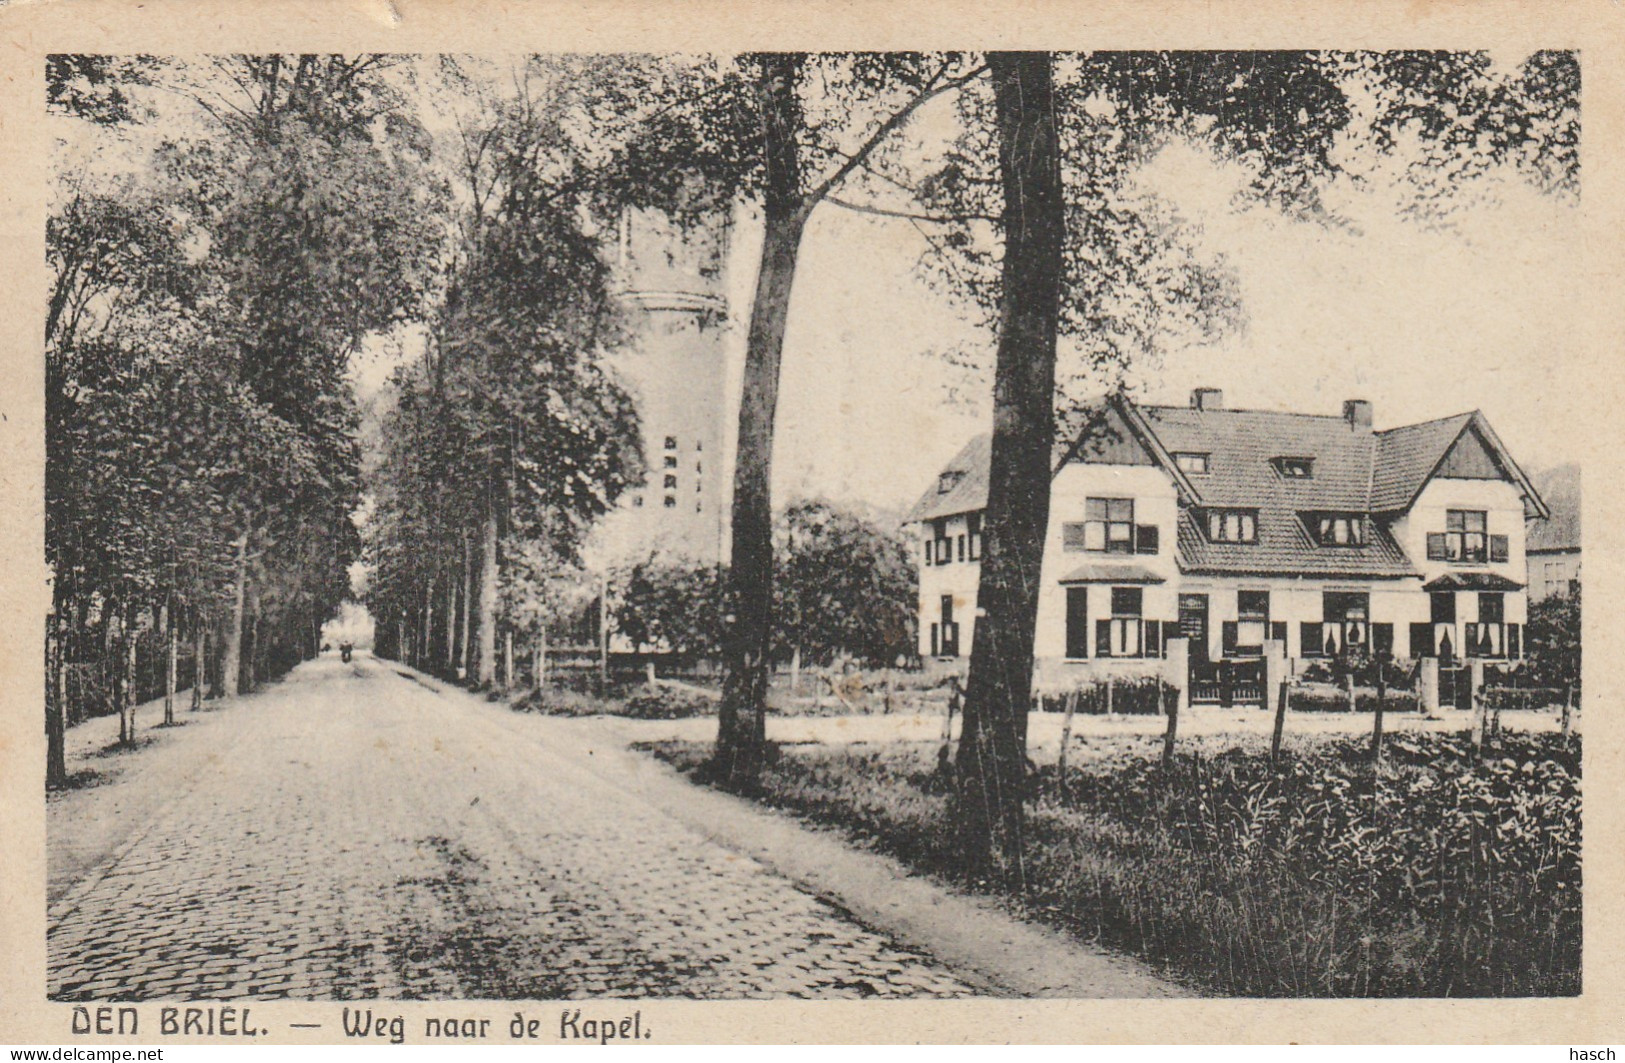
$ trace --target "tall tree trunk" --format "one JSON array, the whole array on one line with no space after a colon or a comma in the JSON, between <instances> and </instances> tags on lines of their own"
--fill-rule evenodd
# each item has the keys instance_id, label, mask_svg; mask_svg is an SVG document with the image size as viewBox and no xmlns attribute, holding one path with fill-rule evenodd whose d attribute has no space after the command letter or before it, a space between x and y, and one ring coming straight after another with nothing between
<instances>
[{"instance_id":1,"label":"tall tree trunk","mask_svg":"<svg viewBox=\"0 0 1625 1063\"><path fill-rule=\"evenodd\" d=\"M223 693L229 697L240 693L242 686L243 643L246 599L248 531L244 530L234 544L237 556L233 590L232 610L226 631L221 683Z\"/></svg>"},{"instance_id":2,"label":"tall tree trunk","mask_svg":"<svg viewBox=\"0 0 1625 1063\"><path fill-rule=\"evenodd\" d=\"M68 603L62 602L57 605L57 612L48 641L47 670L48 695L46 706L47 763L46 782L47 788L60 788L67 783L65 748L67 685L66 677L68 652L67 645L70 626L67 614Z\"/></svg>"},{"instance_id":3,"label":"tall tree trunk","mask_svg":"<svg viewBox=\"0 0 1625 1063\"><path fill-rule=\"evenodd\" d=\"M167 601L162 608L160 626L164 633L166 645L166 671L164 709L164 721L166 725L174 725L174 706L177 689L178 671L178 632L175 621L175 611Z\"/></svg>"},{"instance_id":4,"label":"tall tree trunk","mask_svg":"<svg viewBox=\"0 0 1625 1063\"><path fill-rule=\"evenodd\" d=\"M445 628L445 669L448 677L455 675L457 670L456 641L457 626L456 621L456 598L458 575L455 571L448 571L445 580L445 600L443 620Z\"/></svg>"},{"instance_id":5,"label":"tall tree trunk","mask_svg":"<svg viewBox=\"0 0 1625 1063\"><path fill-rule=\"evenodd\" d=\"M460 534L462 549L462 578L459 623L457 679L465 679L471 672L470 652L471 648L469 633L472 591L472 566L471 549L466 528Z\"/></svg>"},{"instance_id":6,"label":"tall tree trunk","mask_svg":"<svg viewBox=\"0 0 1625 1063\"><path fill-rule=\"evenodd\" d=\"M477 684L482 688L488 688L494 684L496 672L496 604L498 585L498 517L495 497L488 499L482 537L480 586L479 594Z\"/></svg>"},{"instance_id":7,"label":"tall tree trunk","mask_svg":"<svg viewBox=\"0 0 1625 1063\"><path fill-rule=\"evenodd\" d=\"M972 650L958 759L955 811L966 866L1024 887L1023 853L1025 778L1024 718L1030 707L1035 629L1043 544L1048 520L1054 419L1054 373L1064 222L1050 53L995 53L989 57L995 96L1000 171L1005 200L1002 298L994 387L994 427L975 634Z\"/></svg>"},{"instance_id":8,"label":"tall tree trunk","mask_svg":"<svg viewBox=\"0 0 1625 1063\"><path fill-rule=\"evenodd\" d=\"M533 686L538 692L542 689L546 678L547 634L545 626L540 629L534 650L533 671Z\"/></svg>"},{"instance_id":9,"label":"tall tree trunk","mask_svg":"<svg viewBox=\"0 0 1625 1063\"><path fill-rule=\"evenodd\" d=\"M191 703L191 711L198 711L207 692L208 675L207 636L208 626L204 612L200 608L194 614L194 670Z\"/></svg>"},{"instance_id":10,"label":"tall tree trunk","mask_svg":"<svg viewBox=\"0 0 1625 1063\"><path fill-rule=\"evenodd\" d=\"M505 693L515 688L514 668L515 664L514 643L514 634L511 626L504 629L503 649L502 688Z\"/></svg>"},{"instance_id":11,"label":"tall tree trunk","mask_svg":"<svg viewBox=\"0 0 1625 1063\"><path fill-rule=\"evenodd\" d=\"M133 602L126 606L125 617L122 627L122 658L119 676L120 742L127 745L133 743L135 735L134 699L136 695L135 675L138 647L136 633L137 606Z\"/></svg>"},{"instance_id":12,"label":"tall tree trunk","mask_svg":"<svg viewBox=\"0 0 1625 1063\"><path fill-rule=\"evenodd\" d=\"M803 200L797 142L804 120L796 90L804 57L791 52L762 55L757 89L764 121L764 239L749 329L743 375L731 523L732 534L730 580L731 614L723 645L724 675L713 773L720 782L739 788L754 784L761 766L772 632L773 560L771 480L773 431L779 392L781 357L799 248L806 222L807 205Z\"/></svg>"}]
</instances>

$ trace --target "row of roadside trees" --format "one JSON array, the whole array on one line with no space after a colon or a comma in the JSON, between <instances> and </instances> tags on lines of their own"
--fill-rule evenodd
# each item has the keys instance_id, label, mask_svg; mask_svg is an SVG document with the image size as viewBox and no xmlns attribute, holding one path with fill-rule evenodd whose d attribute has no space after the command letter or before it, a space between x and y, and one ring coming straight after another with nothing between
<instances>
[{"instance_id":1,"label":"row of roadside trees","mask_svg":"<svg viewBox=\"0 0 1625 1063\"><path fill-rule=\"evenodd\" d=\"M350 357L367 335L414 315L426 291L435 184L423 176L420 137L390 56L236 56L189 62L98 56L50 56L47 70L49 101L59 132L46 247L53 280L46 323L46 541L54 588L47 644L48 781L64 782L63 730L86 712L118 711L123 741L134 740L133 704L188 681L195 692L234 693L317 652L321 626L348 591L347 568L360 546L351 515L359 499L355 404L345 374Z\"/></svg>"}]
</instances>

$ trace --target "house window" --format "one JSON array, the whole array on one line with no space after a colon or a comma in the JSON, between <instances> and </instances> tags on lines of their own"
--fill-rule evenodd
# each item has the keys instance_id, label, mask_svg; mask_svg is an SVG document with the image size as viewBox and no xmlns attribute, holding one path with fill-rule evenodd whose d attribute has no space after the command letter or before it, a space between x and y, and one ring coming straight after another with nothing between
<instances>
[{"instance_id":1,"label":"house window","mask_svg":"<svg viewBox=\"0 0 1625 1063\"><path fill-rule=\"evenodd\" d=\"M1277 473L1285 479L1308 479L1313 477L1313 459L1305 457L1281 456L1272 459L1272 463Z\"/></svg>"},{"instance_id":2,"label":"house window","mask_svg":"<svg viewBox=\"0 0 1625 1063\"><path fill-rule=\"evenodd\" d=\"M673 474L666 474L664 477L664 488L670 490L676 489L677 485L677 477Z\"/></svg>"},{"instance_id":3,"label":"house window","mask_svg":"<svg viewBox=\"0 0 1625 1063\"><path fill-rule=\"evenodd\" d=\"M1083 548L1087 551L1130 554L1135 551L1134 500L1125 498L1087 498L1086 503L1086 520L1083 527Z\"/></svg>"},{"instance_id":4,"label":"house window","mask_svg":"<svg viewBox=\"0 0 1625 1063\"><path fill-rule=\"evenodd\" d=\"M667 469L677 469L677 457L673 454L666 454L663 460L663 467Z\"/></svg>"},{"instance_id":5,"label":"house window","mask_svg":"<svg viewBox=\"0 0 1625 1063\"><path fill-rule=\"evenodd\" d=\"M664 444L664 449L669 450L673 450L677 449L677 440L675 436L668 436L665 437Z\"/></svg>"},{"instance_id":6,"label":"house window","mask_svg":"<svg viewBox=\"0 0 1625 1063\"><path fill-rule=\"evenodd\" d=\"M953 560L951 551L952 543L948 536L946 519L941 519L932 522L933 538L935 547L934 554L935 561L938 565L949 563Z\"/></svg>"},{"instance_id":7,"label":"house window","mask_svg":"<svg viewBox=\"0 0 1625 1063\"><path fill-rule=\"evenodd\" d=\"M664 508L675 508L676 504L676 498L672 495L668 494L664 496L663 502Z\"/></svg>"},{"instance_id":8,"label":"house window","mask_svg":"<svg viewBox=\"0 0 1625 1063\"><path fill-rule=\"evenodd\" d=\"M1255 510L1223 509L1215 509L1207 511L1207 528L1209 541L1225 543L1255 543L1257 539L1257 518Z\"/></svg>"},{"instance_id":9,"label":"house window","mask_svg":"<svg viewBox=\"0 0 1625 1063\"><path fill-rule=\"evenodd\" d=\"M1429 560L1444 560L1469 563L1485 563L1489 555L1489 545L1487 533L1487 515L1485 511L1447 510L1446 532L1427 534L1427 555Z\"/></svg>"},{"instance_id":10,"label":"house window","mask_svg":"<svg viewBox=\"0 0 1625 1063\"><path fill-rule=\"evenodd\" d=\"M1111 616L1097 621L1096 628L1096 655L1100 657L1140 657L1144 655L1142 615L1143 592L1141 587L1113 587L1111 591Z\"/></svg>"},{"instance_id":11,"label":"house window","mask_svg":"<svg viewBox=\"0 0 1625 1063\"><path fill-rule=\"evenodd\" d=\"M1209 471L1209 457L1207 453L1181 452L1173 454L1177 467L1184 473L1194 475L1206 475Z\"/></svg>"},{"instance_id":12,"label":"house window","mask_svg":"<svg viewBox=\"0 0 1625 1063\"><path fill-rule=\"evenodd\" d=\"M953 490L963 478L963 471L951 470L939 474L938 490L939 494L946 494Z\"/></svg>"},{"instance_id":13,"label":"house window","mask_svg":"<svg viewBox=\"0 0 1625 1063\"><path fill-rule=\"evenodd\" d=\"M962 533L957 536L957 546L958 560L962 562L966 561L966 550L967 548L966 535Z\"/></svg>"},{"instance_id":14,"label":"house window","mask_svg":"<svg viewBox=\"0 0 1625 1063\"><path fill-rule=\"evenodd\" d=\"M928 529L927 535L923 543L923 563L926 567L930 567L934 561L934 542Z\"/></svg>"},{"instance_id":15,"label":"house window","mask_svg":"<svg viewBox=\"0 0 1625 1063\"><path fill-rule=\"evenodd\" d=\"M1369 646L1369 595L1363 592L1345 592L1325 591L1323 595L1323 617L1320 640L1322 651L1326 656L1341 656L1358 654Z\"/></svg>"},{"instance_id":16,"label":"house window","mask_svg":"<svg viewBox=\"0 0 1625 1063\"><path fill-rule=\"evenodd\" d=\"M955 657L959 656L959 626L954 620L954 601L951 593L940 596L941 636L940 656Z\"/></svg>"},{"instance_id":17,"label":"house window","mask_svg":"<svg viewBox=\"0 0 1625 1063\"><path fill-rule=\"evenodd\" d=\"M1263 652L1263 645L1269 634L1270 597L1268 591L1242 590L1238 592L1238 619L1230 630L1225 632L1226 637L1225 656L1260 656Z\"/></svg>"},{"instance_id":18,"label":"house window","mask_svg":"<svg viewBox=\"0 0 1625 1063\"><path fill-rule=\"evenodd\" d=\"M1348 514L1322 513L1313 515L1311 525L1318 543L1323 546L1362 546L1366 544L1366 519L1360 514Z\"/></svg>"},{"instance_id":19,"label":"house window","mask_svg":"<svg viewBox=\"0 0 1625 1063\"><path fill-rule=\"evenodd\" d=\"M968 545L968 559L973 562L979 560L981 555L982 537L981 533L982 523L982 516L979 512L967 515Z\"/></svg>"},{"instance_id":20,"label":"house window","mask_svg":"<svg viewBox=\"0 0 1625 1063\"><path fill-rule=\"evenodd\" d=\"M1067 586L1066 597L1065 656L1070 659L1085 659L1088 655L1087 588L1078 586Z\"/></svg>"}]
</instances>

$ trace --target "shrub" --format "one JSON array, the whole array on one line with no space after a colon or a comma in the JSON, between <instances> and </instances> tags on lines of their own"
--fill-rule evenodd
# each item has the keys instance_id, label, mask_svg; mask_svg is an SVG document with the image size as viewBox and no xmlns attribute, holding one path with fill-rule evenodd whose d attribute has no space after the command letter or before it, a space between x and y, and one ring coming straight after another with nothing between
<instances>
[{"instance_id":1,"label":"shrub","mask_svg":"<svg viewBox=\"0 0 1625 1063\"><path fill-rule=\"evenodd\" d=\"M530 690L510 702L514 710L557 716L579 717L596 715L615 714L619 704L612 700L591 696L569 688L547 686L539 690Z\"/></svg>"},{"instance_id":2,"label":"shrub","mask_svg":"<svg viewBox=\"0 0 1625 1063\"><path fill-rule=\"evenodd\" d=\"M1485 687L1485 705L1492 710L1545 710L1561 706L1568 693L1567 689L1518 687Z\"/></svg>"},{"instance_id":3,"label":"shrub","mask_svg":"<svg viewBox=\"0 0 1625 1063\"><path fill-rule=\"evenodd\" d=\"M1348 712L1348 701L1346 691L1332 686L1300 684L1291 688L1289 696L1289 706L1293 711L1312 712ZM1416 707L1415 697L1410 691L1391 691L1387 694L1384 705L1385 713L1414 711ZM1374 712L1377 700L1375 691L1356 688L1355 712Z\"/></svg>"},{"instance_id":4,"label":"shrub","mask_svg":"<svg viewBox=\"0 0 1625 1063\"><path fill-rule=\"evenodd\" d=\"M679 719L716 714L718 700L696 692L678 688L645 686L629 695L624 704L624 715L638 719Z\"/></svg>"},{"instance_id":5,"label":"shrub","mask_svg":"<svg viewBox=\"0 0 1625 1063\"><path fill-rule=\"evenodd\" d=\"M1110 685L1110 706L1113 714L1136 715L1160 715L1178 694L1178 689L1156 676L1118 677L1114 682L1100 676L1070 690L1055 690L1040 692L1037 705L1041 711L1061 713L1066 711L1068 700L1074 691L1079 695L1075 712L1087 714L1103 714L1107 712L1108 690Z\"/></svg>"}]
</instances>

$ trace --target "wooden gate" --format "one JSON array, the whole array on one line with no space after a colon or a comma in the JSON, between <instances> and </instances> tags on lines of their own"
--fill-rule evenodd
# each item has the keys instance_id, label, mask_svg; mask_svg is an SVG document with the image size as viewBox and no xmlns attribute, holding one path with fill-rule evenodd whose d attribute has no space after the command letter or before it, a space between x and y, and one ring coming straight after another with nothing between
<instances>
[{"instance_id":1,"label":"wooden gate","mask_svg":"<svg viewBox=\"0 0 1625 1063\"><path fill-rule=\"evenodd\" d=\"M1472 707L1472 685L1471 670L1469 666L1447 667L1441 663L1439 670L1439 701L1441 708L1452 708L1469 711Z\"/></svg>"},{"instance_id":2,"label":"wooden gate","mask_svg":"<svg viewBox=\"0 0 1625 1063\"><path fill-rule=\"evenodd\" d=\"M1200 661L1193 657L1190 662L1190 679L1191 701L1196 704L1216 704L1226 708L1239 704L1266 707L1265 676L1265 663L1262 659L1252 660L1222 660L1215 662Z\"/></svg>"}]
</instances>

